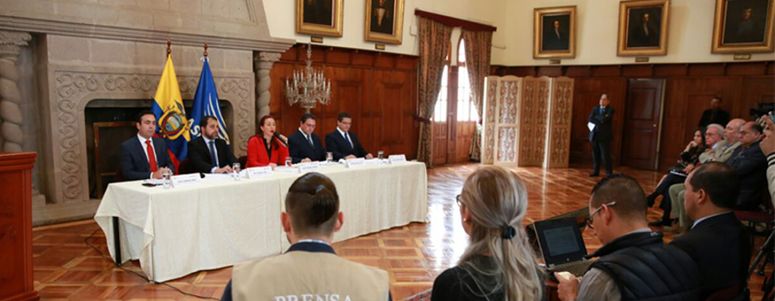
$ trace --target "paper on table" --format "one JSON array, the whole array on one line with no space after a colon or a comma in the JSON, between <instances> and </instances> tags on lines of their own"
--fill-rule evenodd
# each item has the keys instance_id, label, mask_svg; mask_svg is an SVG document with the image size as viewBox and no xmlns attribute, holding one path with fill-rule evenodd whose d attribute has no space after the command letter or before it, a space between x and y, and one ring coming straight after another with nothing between
<instances>
[{"instance_id":1,"label":"paper on table","mask_svg":"<svg viewBox=\"0 0 775 301\"><path fill-rule=\"evenodd\" d=\"M588 124L587 125L589 130L592 131L593 131L596 125L594 123L588 122Z\"/></svg>"}]
</instances>

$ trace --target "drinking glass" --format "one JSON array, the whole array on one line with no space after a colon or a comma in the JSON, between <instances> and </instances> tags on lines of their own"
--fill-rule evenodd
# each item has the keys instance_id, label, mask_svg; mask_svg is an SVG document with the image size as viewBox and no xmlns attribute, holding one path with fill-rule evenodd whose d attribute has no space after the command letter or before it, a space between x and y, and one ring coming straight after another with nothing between
<instances>
[{"instance_id":1,"label":"drinking glass","mask_svg":"<svg viewBox=\"0 0 775 301\"><path fill-rule=\"evenodd\" d=\"M289 156L285 158L285 166L290 167L292 167L292 157Z\"/></svg>"},{"instance_id":2,"label":"drinking glass","mask_svg":"<svg viewBox=\"0 0 775 301\"><path fill-rule=\"evenodd\" d=\"M241 179L240 178L240 170L241 166L240 163L233 163L232 168L232 176L237 180Z\"/></svg>"},{"instance_id":3,"label":"drinking glass","mask_svg":"<svg viewBox=\"0 0 775 301\"><path fill-rule=\"evenodd\" d=\"M380 150L379 152L378 150L377 157L377 158L381 160L384 159L384 151Z\"/></svg>"},{"instance_id":4,"label":"drinking glass","mask_svg":"<svg viewBox=\"0 0 775 301\"><path fill-rule=\"evenodd\" d=\"M331 163L329 162L333 162L333 153L331 152L326 152L326 162Z\"/></svg>"}]
</instances>

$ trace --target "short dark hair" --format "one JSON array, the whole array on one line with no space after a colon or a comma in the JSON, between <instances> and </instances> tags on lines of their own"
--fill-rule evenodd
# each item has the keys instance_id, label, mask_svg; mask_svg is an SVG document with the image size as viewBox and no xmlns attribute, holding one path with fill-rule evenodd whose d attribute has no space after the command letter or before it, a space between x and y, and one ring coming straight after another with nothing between
<instances>
[{"instance_id":1,"label":"short dark hair","mask_svg":"<svg viewBox=\"0 0 775 301\"><path fill-rule=\"evenodd\" d=\"M311 119L316 120L316 116L314 114L310 113L305 113L301 116L300 121L300 123L304 123L309 119Z\"/></svg>"},{"instance_id":2,"label":"short dark hair","mask_svg":"<svg viewBox=\"0 0 775 301\"><path fill-rule=\"evenodd\" d=\"M712 203L718 207L731 209L735 207L737 198L739 191L739 180L734 169L726 164L717 162L709 162L701 165L691 173L689 182L692 187L692 191L696 192L702 189L707 193Z\"/></svg>"},{"instance_id":3,"label":"short dark hair","mask_svg":"<svg viewBox=\"0 0 775 301\"><path fill-rule=\"evenodd\" d=\"M154 115L155 118L155 114L152 111L148 110L141 110L136 117L136 123L141 123L142 121L142 117L146 115Z\"/></svg>"},{"instance_id":4,"label":"short dark hair","mask_svg":"<svg viewBox=\"0 0 775 301\"><path fill-rule=\"evenodd\" d=\"M337 121L342 122L344 118L348 118L352 119L351 115L349 113L345 112L340 112L337 117Z\"/></svg>"},{"instance_id":5,"label":"short dark hair","mask_svg":"<svg viewBox=\"0 0 775 301\"><path fill-rule=\"evenodd\" d=\"M633 178L629 176L621 174L614 174L604 178L595 185L592 191L591 203L592 207L596 208L604 204L616 201L616 205L611 207L617 214L623 217L634 218L645 218L647 209L647 203L643 190L637 181Z\"/></svg>"},{"instance_id":6,"label":"short dark hair","mask_svg":"<svg viewBox=\"0 0 775 301\"><path fill-rule=\"evenodd\" d=\"M757 133L759 134L763 134L764 130L764 128L758 122L754 122L751 126L751 129Z\"/></svg>"},{"instance_id":7,"label":"short dark hair","mask_svg":"<svg viewBox=\"0 0 775 301\"><path fill-rule=\"evenodd\" d=\"M302 235L319 234L328 235L332 233L339 210L339 198L334 184L329 178L322 174L315 172L310 172L296 179L290 187L285 199L285 210L290 215L293 227L295 232Z\"/></svg>"},{"instance_id":8,"label":"short dark hair","mask_svg":"<svg viewBox=\"0 0 775 301\"><path fill-rule=\"evenodd\" d=\"M215 116L206 115L208 116L204 116L200 122L199 126L202 128L206 127L209 121L209 120L213 120L217 122L216 123L218 122L217 118L213 117Z\"/></svg>"}]
</instances>

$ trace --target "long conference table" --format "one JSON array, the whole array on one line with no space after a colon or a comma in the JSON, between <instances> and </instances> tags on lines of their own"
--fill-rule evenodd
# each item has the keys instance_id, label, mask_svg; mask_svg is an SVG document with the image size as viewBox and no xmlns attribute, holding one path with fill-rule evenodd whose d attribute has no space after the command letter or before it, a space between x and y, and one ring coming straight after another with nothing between
<instances>
[{"instance_id":1,"label":"long conference table","mask_svg":"<svg viewBox=\"0 0 775 301\"><path fill-rule=\"evenodd\" d=\"M197 271L219 268L283 252L289 246L280 222L280 218L288 188L302 173L274 172L259 178L237 180L227 177L206 177L199 182L167 189L160 186L152 187L143 186L141 181L112 183L108 186L94 218L105 234L110 254L117 263L139 259L141 268L151 281L160 282L178 278ZM367 165L347 168L339 164L322 166L314 171L324 174L333 180L340 198L340 210L344 215L343 227L335 235L335 242L417 221L425 223L428 208L427 195L427 178L425 165L416 161L379 165Z\"/></svg>"}]
</instances>

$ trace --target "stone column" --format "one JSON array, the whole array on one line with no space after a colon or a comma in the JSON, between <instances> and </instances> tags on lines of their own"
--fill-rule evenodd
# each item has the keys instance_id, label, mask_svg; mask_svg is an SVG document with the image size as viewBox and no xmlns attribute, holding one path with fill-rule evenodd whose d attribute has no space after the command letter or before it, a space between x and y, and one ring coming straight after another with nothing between
<instances>
[{"instance_id":1,"label":"stone column","mask_svg":"<svg viewBox=\"0 0 775 301\"><path fill-rule=\"evenodd\" d=\"M280 58L281 54L272 52L260 52L255 58L256 86L256 123L262 118L260 117L270 113L270 109L269 105L271 97L270 90L271 83L270 72L273 65Z\"/></svg>"},{"instance_id":2,"label":"stone column","mask_svg":"<svg viewBox=\"0 0 775 301\"><path fill-rule=\"evenodd\" d=\"M1 150L5 152L18 152L22 151L23 141L23 133L22 129L23 117L21 105L22 100L20 91L17 82L19 78L19 71L16 65L21 48L27 46L31 38L31 34L24 32L20 32L0 31L0 133L3 138L3 144Z\"/></svg>"}]
</instances>

